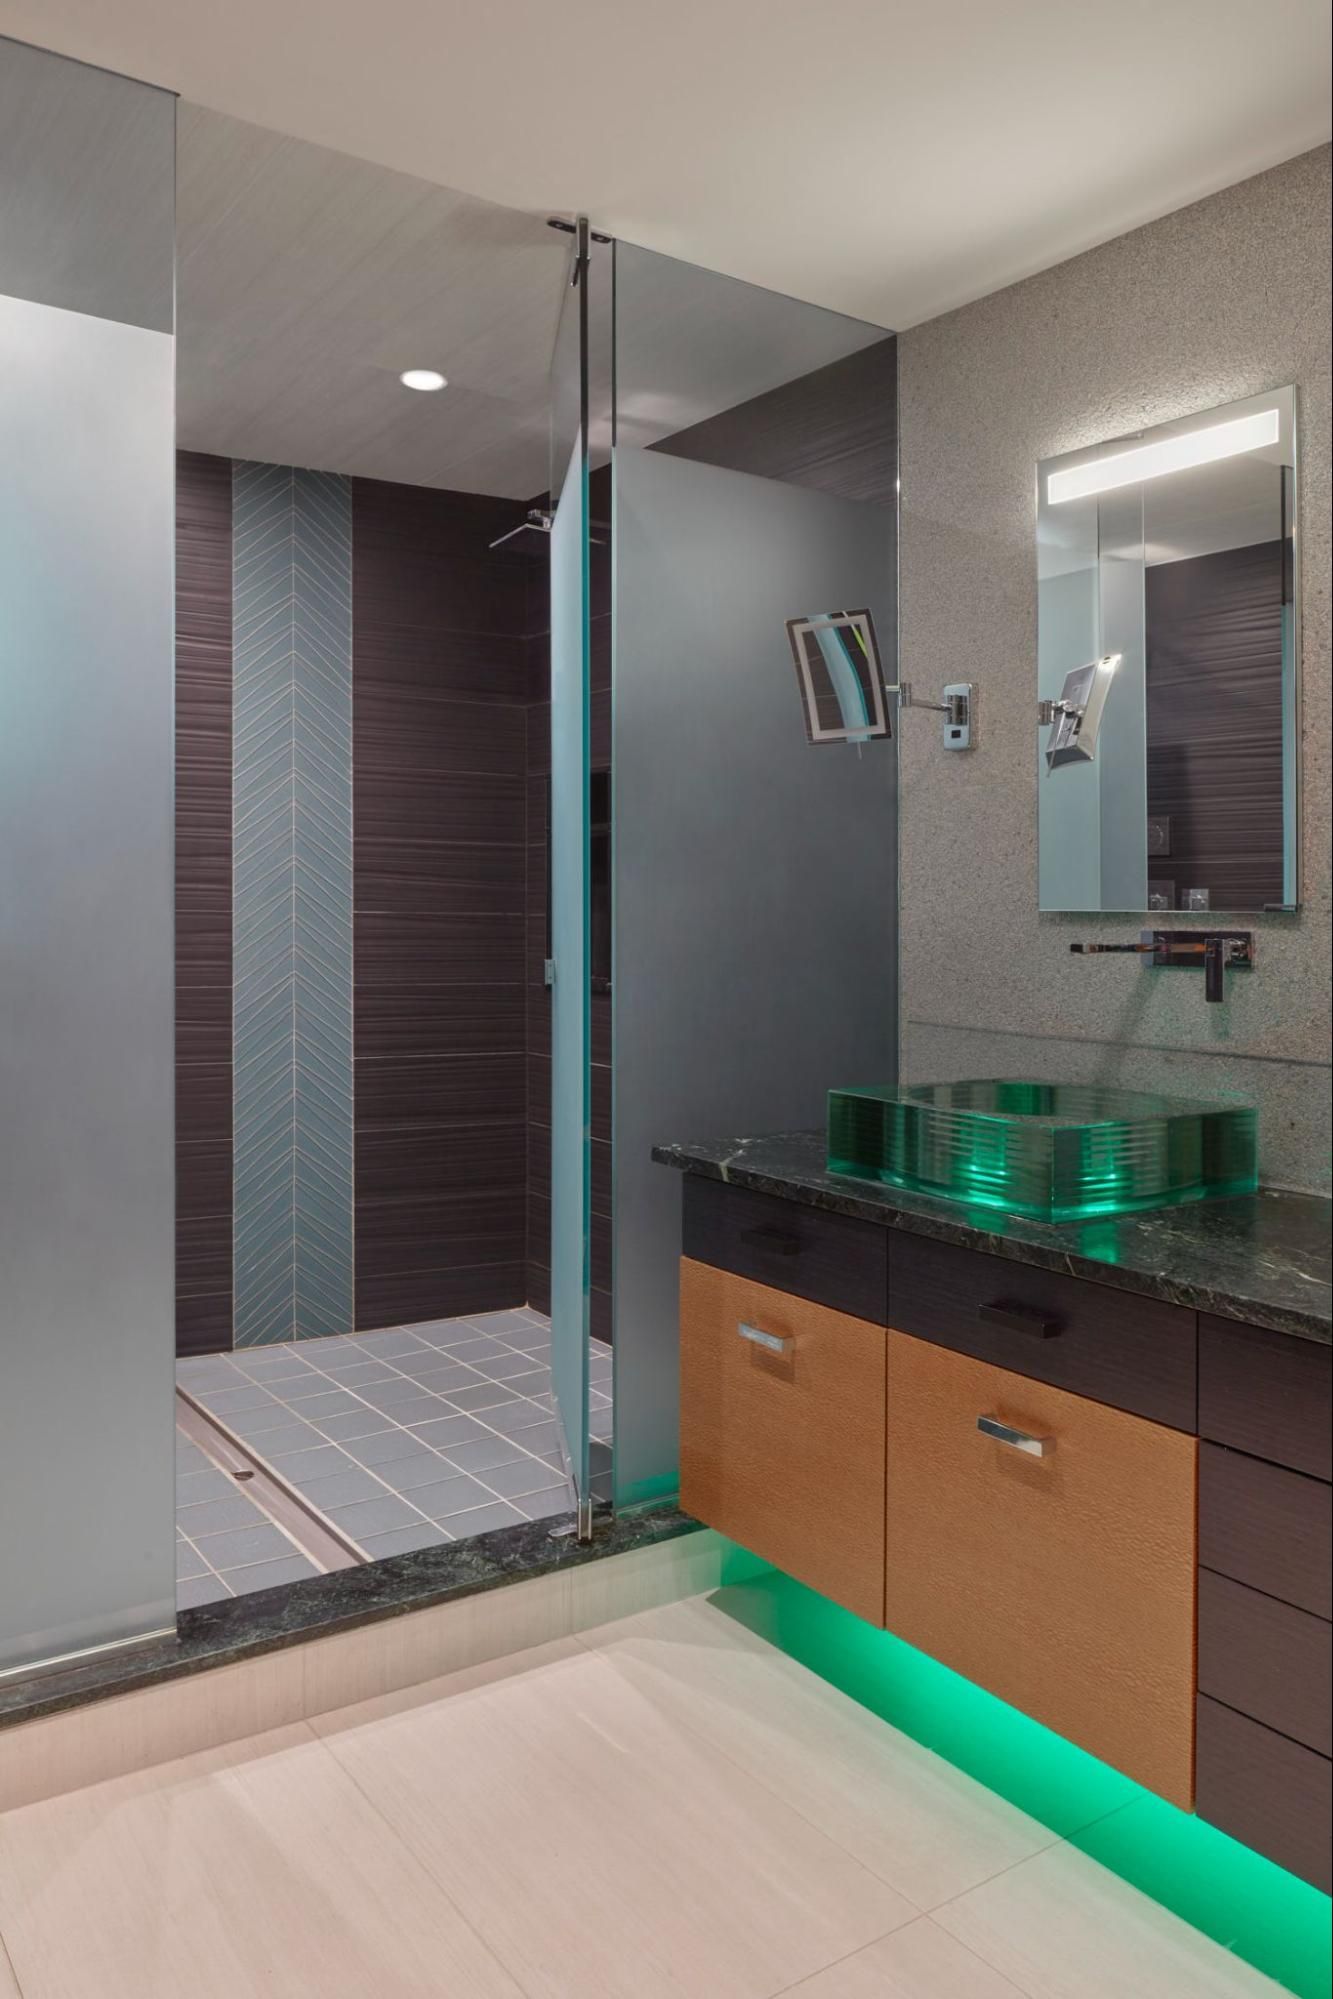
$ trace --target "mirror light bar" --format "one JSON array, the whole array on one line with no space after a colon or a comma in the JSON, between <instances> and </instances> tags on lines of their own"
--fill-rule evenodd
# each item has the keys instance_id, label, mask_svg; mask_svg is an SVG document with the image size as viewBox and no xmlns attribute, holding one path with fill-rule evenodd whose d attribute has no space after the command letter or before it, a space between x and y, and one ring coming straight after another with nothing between
<instances>
[{"instance_id":1,"label":"mirror light bar","mask_svg":"<svg viewBox=\"0 0 1333 1999\"><path fill-rule=\"evenodd\" d=\"M1058 504L1216 461L1278 443L1280 432L1280 411L1274 408L1165 439L1048 474L1047 503Z\"/></svg>"}]
</instances>

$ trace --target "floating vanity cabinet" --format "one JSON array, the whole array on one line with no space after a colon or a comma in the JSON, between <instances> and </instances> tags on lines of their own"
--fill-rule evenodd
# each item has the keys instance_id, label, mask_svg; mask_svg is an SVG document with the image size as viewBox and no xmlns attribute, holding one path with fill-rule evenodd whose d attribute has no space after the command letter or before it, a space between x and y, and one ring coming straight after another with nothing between
<instances>
[{"instance_id":1,"label":"floating vanity cabinet","mask_svg":"<svg viewBox=\"0 0 1333 1999\"><path fill-rule=\"evenodd\" d=\"M685 1509L817 1591L892 1632L1156 1792L1328 1892L1333 1788L1333 1350L1315 1323L1308 1337L1199 1311L1154 1295L1159 1283L1105 1282L867 1217L872 1190L857 1188L858 1213L832 1211L819 1147L807 1200L688 1172L683 1193L681 1502ZM776 1139L770 1187L796 1140Z\"/></svg>"},{"instance_id":2,"label":"floating vanity cabinet","mask_svg":"<svg viewBox=\"0 0 1333 1999\"><path fill-rule=\"evenodd\" d=\"M1195 1506L1197 1445L1193 1437L893 1330L888 1337L886 1622L898 1635L1185 1809L1193 1797Z\"/></svg>"},{"instance_id":3,"label":"floating vanity cabinet","mask_svg":"<svg viewBox=\"0 0 1333 1999\"><path fill-rule=\"evenodd\" d=\"M681 1507L792 1576L876 1625L883 1624L885 1495L885 1333L883 1327L686 1257L681 1263Z\"/></svg>"}]
</instances>

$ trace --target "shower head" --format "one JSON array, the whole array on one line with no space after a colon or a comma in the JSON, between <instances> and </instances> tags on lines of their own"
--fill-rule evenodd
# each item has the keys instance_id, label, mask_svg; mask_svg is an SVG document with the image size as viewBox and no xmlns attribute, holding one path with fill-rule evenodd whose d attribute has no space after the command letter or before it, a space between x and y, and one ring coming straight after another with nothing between
<instances>
[{"instance_id":1,"label":"shower head","mask_svg":"<svg viewBox=\"0 0 1333 1999\"><path fill-rule=\"evenodd\" d=\"M489 549L493 550L528 532L550 534L553 516L542 508L531 508L523 521L488 544Z\"/></svg>"}]
</instances>

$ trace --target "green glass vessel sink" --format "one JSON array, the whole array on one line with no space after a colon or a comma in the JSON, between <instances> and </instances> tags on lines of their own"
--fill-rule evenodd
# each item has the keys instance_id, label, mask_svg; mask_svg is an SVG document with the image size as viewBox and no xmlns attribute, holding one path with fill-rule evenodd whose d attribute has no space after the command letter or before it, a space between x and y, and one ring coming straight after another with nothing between
<instances>
[{"instance_id":1,"label":"green glass vessel sink","mask_svg":"<svg viewBox=\"0 0 1333 1999\"><path fill-rule=\"evenodd\" d=\"M1066 1221L1254 1192L1257 1186L1257 1111L1248 1105L1210 1103L1093 1085L988 1079L900 1088L877 1086L832 1089L828 1099L828 1170L1041 1220Z\"/></svg>"}]
</instances>

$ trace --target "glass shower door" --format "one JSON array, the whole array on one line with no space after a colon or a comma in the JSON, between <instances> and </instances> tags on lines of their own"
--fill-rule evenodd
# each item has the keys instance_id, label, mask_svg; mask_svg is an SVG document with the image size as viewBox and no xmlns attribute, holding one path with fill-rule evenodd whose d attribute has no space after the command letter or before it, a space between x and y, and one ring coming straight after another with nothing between
<instances>
[{"instance_id":1,"label":"glass shower door","mask_svg":"<svg viewBox=\"0 0 1333 1999\"><path fill-rule=\"evenodd\" d=\"M588 224L582 217L575 228L567 285L550 378L552 439L550 569L551 599L551 959L547 969L552 1005L551 1234L551 1359L553 1391L577 1496L579 1537L590 1534L589 1439L591 1136L590 976L591 972L590 845L590 612L588 410Z\"/></svg>"}]
</instances>

